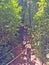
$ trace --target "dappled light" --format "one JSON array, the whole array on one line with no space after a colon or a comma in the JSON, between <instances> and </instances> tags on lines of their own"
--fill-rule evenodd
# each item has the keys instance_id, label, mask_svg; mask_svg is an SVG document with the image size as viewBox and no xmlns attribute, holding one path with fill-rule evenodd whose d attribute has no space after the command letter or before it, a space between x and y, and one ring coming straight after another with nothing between
<instances>
[{"instance_id":1,"label":"dappled light","mask_svg":"<svg viewBox=\"0 0 49 65\"><path fill-rule=\"evenodd\" d=\"M49 0L0 0L0 65L49 65Z\"/></svg>"}]
</instances>

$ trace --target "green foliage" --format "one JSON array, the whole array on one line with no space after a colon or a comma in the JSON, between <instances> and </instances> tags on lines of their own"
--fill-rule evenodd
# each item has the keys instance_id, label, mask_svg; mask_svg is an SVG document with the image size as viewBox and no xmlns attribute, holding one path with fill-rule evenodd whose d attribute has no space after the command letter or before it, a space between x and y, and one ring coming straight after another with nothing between
<instances>
[{"instance_id":1,"label":"green foliage","mask_svg":"<svg viewBox=\"0 0 49 65\"><path fill-rule=\"evenodd\" d=\"M38 20L44 16L44 14L45 8L47 4L45 0L39 0L41 1L37 2L38 8L39 6L38 10L34 16L34 19Z\"/></svg>"},{"instance_id":2,"label":"green foliage","mask_svg":"<svg viewBox=\"0 0 49 65\"><path fill-rule=\"evenodd\" d=\"M14 25L16 27L19 23L21 19L20 12L21 12L22 8L21 6L19 6L19 4L18 4L17 0L3 0L0 2L0 14L1 16L0 16L0 23L5 23L6 26L7 22L9 22L8 26L9 26L10 29L11 30L12 27L11 26ZM11 25L11 23L13 24ZM10 25L9 24L10 24ZM11 26L10 26L11 25ZM15 29L16 29L16 28Z\"/></svg>"},{"instance_id":3,"label":"green foliage","mask_svg":"<svg viewBox=\"0 0 49 65\"><path fill-rule=\"evenodd\" d=\"M1 35L0 37L0 44L2 44L0 45L0 50L1 50L0 55L1 56L5 54L8 53L7 55L5 55L6 57L4 59L2 59L2 63L0 65L6 65L7 62L9 61L10 59L14 58L14 54L12 52L8 53L11 50L12 45L9 45L8 41L11 41L11 35L14 38L13 34L15 34L16 31L17 31L17 27L20 24L20 21L21 21L21 16L20 15L22 8L21 6L20 7L18 3L17 0L0 0L0 24L1 24L2 29L0 28L0 32L1 32L0 36ZM9 40L8 39L4 39L4 41L3 41L3 37L5 38L6 37L6 38L10 38ZM7 37L6 32L10 35ZM3 43L5 46L3 47ZM3 32L3 35L2 35L2 32ZM14 39L12 39L12 42ZM14 43L12 43L14 45L15 42ZM4 34L5 31L5 34ZM9 33L9 32L11 32ZM1 36L3 36L1 37ZM6 45L8 45L6 46ZM6 42L7 42L7 43ZM2 46L1 45L2 45ZM5 60L4 60L5 59Z\"/></svg>"},{"instance_id":4,"label":"green foliage","mask_svg":"<svg viewBox=\"0 0 49 65\"><path fill-rule=\"evenodd\" d=\"M41 50L42 51L41 45L46 43L49 44L49 42L48 42L45 41L47 40L48 41L49 40L49 0L42 0L38 1L40 0L34 0L36 1L32 0L32 3L30 2L31 7L29 9L29 2L28 4L27 1L28 0L23 0L25 4L22 3L22 0L21 0L21 4L23 4L23 8L26 9L25 12L22 12L22 16L24 13L25 19L24 17L25 21L24 23L28 25L28 33L29 35L31 30L32 34L33 41L32 44L34 46L36 55L41 58L42 58ZM16 27L19 27L19 25L21 22L21 18L20 13L22 9L21 5L20 7L19 5L17 1L18 0L1 0L0 3L0 16L1 14L0 19L0 23L3 22L2 24L5 23L5 28L3 29L7 29L6 30L11 32L13 34L16 32L18 32L16 31L20 29ZM30 26L30 22L29 17L31 18L32 16L32 23L31 21L32 28L32 32ZM8 56L14 58L14 56L12 53ZM31 10L31 14L30 15L28 10L30 9L31 9L30 12ZM1 47L0 47L1 50L3 48ZM27 4L27 5L26 7L26 2ZM7 28L6 26L7 23ZM8 50L7 48L6 51Z\"/></svg>"},{"instance_id":5,"label":"green foliage","mask_svg":"<svg viewBox=\"0 0 49 65\"><path fill-rule=\"evenodd\" d=\"M49 42L48 41L49 37L49 33L48 35L49 31L49 4L48 6L49 1L45 0L41 0L38 2L36 2L37 7L35 12L36 12L34 15L32 25L33 33L32 31L32 36L33 40L32 45L34 46L36 55L42 59L45 57L42 57L42 55L41 51L43 51L43 49L41 45L43 44L43 45L47 44L48 46ZM44 59L43 61L45 61ZM37 11L37 9L38 9L38 10ZM38 46L38 44L39 44L39 45ZM47 46L47 48L48 48L48 47ZM48 51L47 50L47 52L48 52ZM48 61L48 60L47 59L47 61Z\"/></svg>"}]
</instances>

